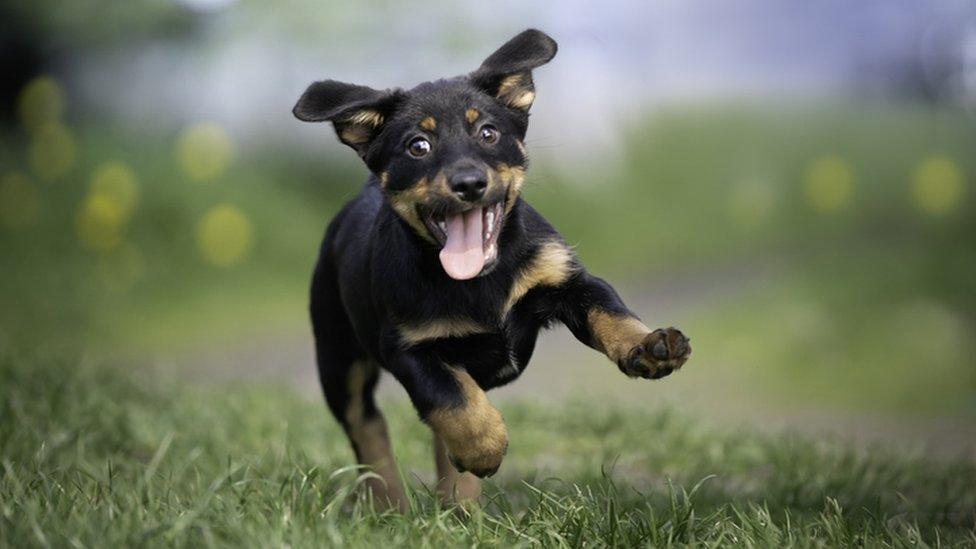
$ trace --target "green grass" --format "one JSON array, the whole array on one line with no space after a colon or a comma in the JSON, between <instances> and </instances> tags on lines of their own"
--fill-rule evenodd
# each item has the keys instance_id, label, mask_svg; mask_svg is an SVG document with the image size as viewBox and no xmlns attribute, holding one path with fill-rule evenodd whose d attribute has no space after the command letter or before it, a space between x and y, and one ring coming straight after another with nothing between
<instances>
[{"instance_id":1,"label":"green grass","mask_svg":"<svg viewBox=\"0 0 976 549\"><path fill-rule=\"evenodd\" d=\"M385 405L398 455L412 485L412 511L405 516L375 513L354 488L364 473L353 469L346 442L320 402L307 402L285 389L249 386L193 386L123 364L112 367L70 360L7 356L0 360L0 546L331 546L504 546L517 545L594 546L735 545L772 546L976 546L976 465L970 461L932 462L920 455L877 448L858 451L840 442L712 429L674 411L645 412L580 400L553 408L521 403L502 407L510 428L511 448L500 473L487 484L485 506L465 517L438 506L430 494L431 464L428 434L405 404Z\"/></svg>"}]
</instances>

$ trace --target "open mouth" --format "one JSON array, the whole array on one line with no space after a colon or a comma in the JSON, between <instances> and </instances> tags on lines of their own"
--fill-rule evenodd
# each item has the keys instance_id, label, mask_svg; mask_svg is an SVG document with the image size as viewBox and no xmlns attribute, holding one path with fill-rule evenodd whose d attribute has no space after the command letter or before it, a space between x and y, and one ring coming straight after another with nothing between
<instances>
[{"instance_id":1,"label":"open mouth","mask_svg":"<svg viewBox=\"0 0 976 549\"><path fill-rule=\"evenodd\" d=\"M451 277L457 280L467 280L476 277L495 261L498 255L498 237L502 224L503 200L494 204L480 206L461 212L450 214L437 214L422 216L428 229L442 246L439 257L445 272Z\"/></svg>"}]
</instances>

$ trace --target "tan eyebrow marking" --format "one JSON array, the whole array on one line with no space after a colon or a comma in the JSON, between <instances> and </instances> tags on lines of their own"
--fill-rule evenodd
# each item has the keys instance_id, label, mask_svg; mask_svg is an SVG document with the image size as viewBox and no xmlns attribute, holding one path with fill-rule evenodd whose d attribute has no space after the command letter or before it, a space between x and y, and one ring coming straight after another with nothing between
<instances>
[{"instance_id":1,"label":"tan eyebrow marking","mask_svg":"<svg viewBox=\"0 0 976 549\"><path fill-rule=\"evenodd\" d=\"M468 123L471 124L473 123L479 118L480 114L476 109L470 108L465 111L465 118Z\"/></svg>"},{"instance_id":2,"label":"tan eyebrow marking","mask_svg":"<svg viewBox=\"0 0 976 549\"><path fill-rule=\"evenodd\" d=\"M436 118L429 116L419 121L419 127L427 131L434 131L436 128Z\"/></svg>"}]
</instances>

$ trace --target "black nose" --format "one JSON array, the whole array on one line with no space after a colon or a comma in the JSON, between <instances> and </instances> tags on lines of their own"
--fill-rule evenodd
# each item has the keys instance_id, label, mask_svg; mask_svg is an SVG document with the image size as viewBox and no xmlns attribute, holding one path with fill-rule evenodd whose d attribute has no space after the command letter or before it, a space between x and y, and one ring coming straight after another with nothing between
<instances>
[{"instance_id":1,"label":"black nose","mask_svg":"<svg viewBox=\"0 0 976 549\"><path fill-rule=\"evenodd\" d=\"M449 184L451 191L455 193L460 199L467 201L475 201L481 198L484 194L487 186L487 182L485 173L479 170L466 170L451 175L449 179Z\"/></svg>"}]
</instances>

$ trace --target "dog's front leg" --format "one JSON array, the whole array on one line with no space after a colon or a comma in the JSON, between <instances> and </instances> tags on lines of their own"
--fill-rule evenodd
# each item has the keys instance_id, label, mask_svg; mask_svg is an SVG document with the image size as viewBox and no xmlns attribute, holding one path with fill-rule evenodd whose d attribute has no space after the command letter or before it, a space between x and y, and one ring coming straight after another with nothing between
<instances>
[{"instance_id":1,"label":"dog's front leg","mask_svg":"<svg viewBox=\"0 0 976 549\"><path fill-rule=\"evenodd\" d=\"M479 477L489 477L497 471L506 452L508 444L507 430L500 412L489 402L485 393L463 368L446 365L434 356L409 350L400 350L388 359L389 369L405 388L421 417L444 443L450 460L458 471L472 473Z\"/></svg>"},{"instance_id":2,"label":"dog's front leg","mask_svg":"<svg viewBox=\"0 0 976 549\"><path fill-rule=\"evenodd\" d=\"M678 369L684 364L691 352L690 341L682 332L673 327L650 330L623 303L616 291L603 280L583 271L578 273L559 290L559 302L556 306L557 315L582 343L602 352L628 376L656 379L666 376Z\"/></svg>"}]
</instances>

